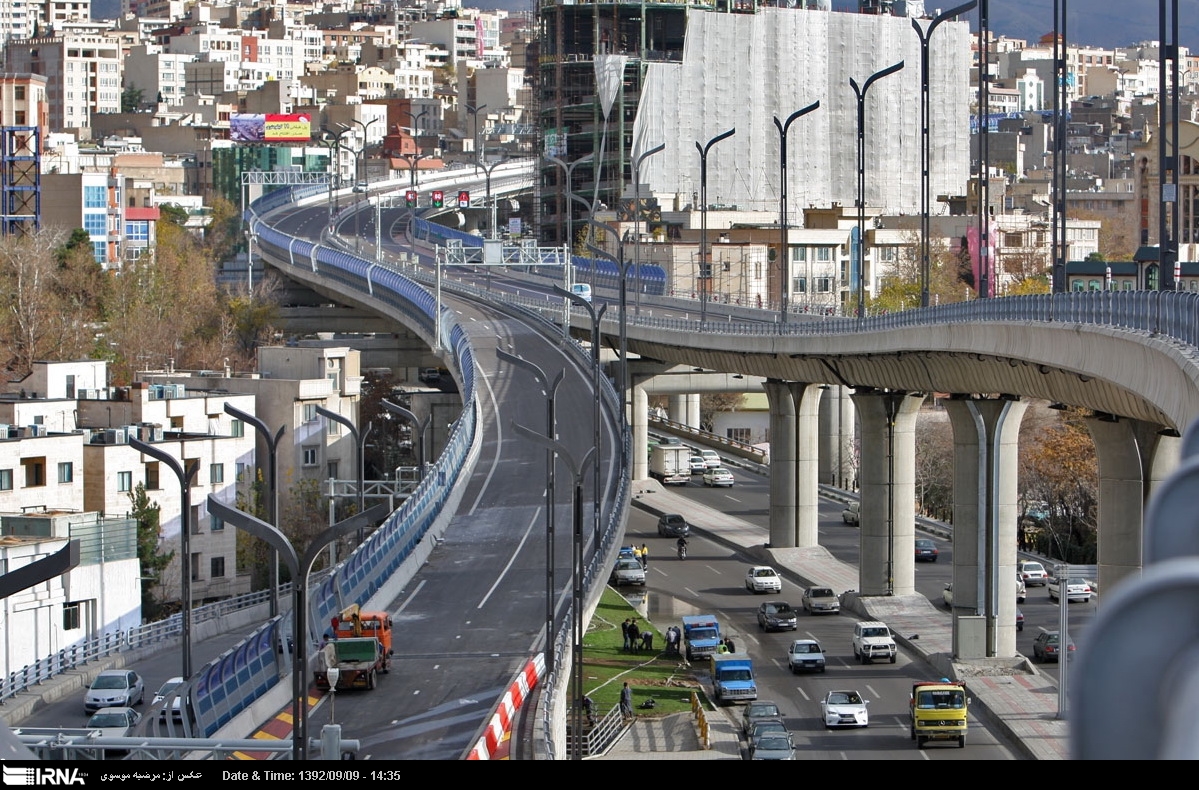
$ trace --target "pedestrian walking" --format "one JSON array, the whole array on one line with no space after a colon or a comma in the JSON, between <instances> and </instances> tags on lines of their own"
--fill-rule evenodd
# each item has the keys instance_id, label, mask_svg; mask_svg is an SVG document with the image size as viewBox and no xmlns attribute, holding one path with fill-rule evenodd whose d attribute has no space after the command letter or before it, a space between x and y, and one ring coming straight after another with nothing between
<instances>
[{"instance_id":1,"label":"pedestrian walking","mask_svg":"<svg viewBox=\"0 0 1199 790\"><path fill-rule=\"evenodd\" d=\"M632 704L632 692L627 680L623 685L620 696L620 709L623 719L631 718L634 716Z\"/></svg>"},{"instance_id":2,"label":"pedestrian walking","mask_svg":"<svg viewBox=\"0 0 1199 790\"><path fill-rule=\"evenodd\" d=\"M735 653L735 647L734 642L732 638L725 638L725 645L729 653Z\"/></svg>"},{"instance_id":3,"label":"pedestrian walking","mask_svg":"<svg viewBox=\"0 0 1199 790\"><path fill-rule=\"evenodd\" d=\"M641 562L643 570L648 570L648 548L646 544L642 544L641 549Z\"/></svg>"}]
</instances>

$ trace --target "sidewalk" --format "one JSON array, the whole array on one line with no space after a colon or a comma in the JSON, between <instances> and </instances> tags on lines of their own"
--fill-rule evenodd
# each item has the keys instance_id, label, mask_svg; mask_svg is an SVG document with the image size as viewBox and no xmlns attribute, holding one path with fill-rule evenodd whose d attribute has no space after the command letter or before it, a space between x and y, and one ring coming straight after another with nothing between
<instances>
[{"instance_id":1,"label":"sidewalk","mask_svg":"<svg viewBox=\"0 0 1199 790\"><path fill-rule=\"evenodd\" d=\"M939 674L968 682L973 701L972 712L1006 734L1026 758L1040 760L1069 760L1067 722L1057 717L1057 687L1028 661L1019 659L964 663L952 661L951 618L921 595L861 598L850 595L842 608L889 624L902 647L928 661ZM837 560L823 547L778 549L765 548L765 529L697 504L663 487L655 481L636 481L631 504L655 515L680 512L699 533L777 568L782 574L805 586L819 585L850 591L858 587L858 568ZM690 714L681 714L695 741L685 740L683 725L670 716L663 719L639 719L621 741L607 754L622 759L668 759L662 751L641 752L655 746L694 744L694 749L703 752ZM736 729L728 723L729 735L735 748L729 750L718 737L713 737L714 755L701 757L693 752L676 755L675 759L731 759L739 754ZM714 725L713 731L724 737L723 728Z\"/></svg>"}]
</instances>

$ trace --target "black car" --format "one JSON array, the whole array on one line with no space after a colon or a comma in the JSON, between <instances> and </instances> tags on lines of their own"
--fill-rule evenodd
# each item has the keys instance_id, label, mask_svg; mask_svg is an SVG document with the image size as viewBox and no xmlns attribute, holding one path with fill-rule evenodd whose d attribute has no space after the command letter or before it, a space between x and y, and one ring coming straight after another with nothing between
<instances>
[{"instance_id":1,"label":"black car","mask_svg":"<svg viewBox=\"0 0 1199 790\"><path fill-rule=\"evenodd\" d=\"M758 607L757 617L759 626L763 631L782 630L797 630L797 623L796 610L787 603L782 601L770 601L762 604Z\"/></svg>"},{"instance_id":2,"label":"black car","mask_svg":"<svg viewBox=\"0 0 1199 790\"><path fill-rule=\"evenodd\" d=\"M689 537L690 531L690 526L686 521L684 517L678 514L665 514L659 518L657 530L659 536L666 537Z\"/></svg>"},{"instance_id":3,"label":"black car","mask_svg":"<svg viewBox=\"0 0 1199 790\"><path fill-rule=\"evenodd\" d=\"M930 539L915 539L915 561L937 562L939 552L934 542Z\"/></svg>"}]
</instances>

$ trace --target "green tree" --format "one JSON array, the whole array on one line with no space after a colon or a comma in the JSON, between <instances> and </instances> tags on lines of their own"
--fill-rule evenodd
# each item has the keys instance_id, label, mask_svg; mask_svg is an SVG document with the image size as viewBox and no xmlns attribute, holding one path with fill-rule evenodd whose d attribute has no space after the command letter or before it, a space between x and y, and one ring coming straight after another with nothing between
<instances>
[{"instance_id":1,"label":"green tree","mask_svg":"<svg viewBox=\"0 0 1199 790\"><path fill-rule=\"evenodd\" d=\"M189 215L186 209L176 204L168 203L164 203L159 205L160 216L160 220L164 220L178 227L183 228L187 223L189 219Z\"/></svg>"},{"instance_id":2,"label":"green tree","mask_svg":"<svg viewBox=\"0 0 1199 790\"><path fill-rule=\"evenodd\" d=\"M144 90L131 86L123 91L121 95L121 113L133 113L138 112L141 107L144 96Z\"/></svg>"},{"instance_id":3,"label":"green tree","mask_svg":"<svg viewBox=\"0 0 1199 790\"><path fill-rule=\"evenodd\" d=\"M167 614L162 610L162 603L154 596L154 590L162 586L162 574L176 555L173 551L160 551L160 505L148 497L144 484L139 482L129 494L132 517L137 521L137 555L140 563L142 612L144 621L156 621Z\"/></svg>"}]
</instances>

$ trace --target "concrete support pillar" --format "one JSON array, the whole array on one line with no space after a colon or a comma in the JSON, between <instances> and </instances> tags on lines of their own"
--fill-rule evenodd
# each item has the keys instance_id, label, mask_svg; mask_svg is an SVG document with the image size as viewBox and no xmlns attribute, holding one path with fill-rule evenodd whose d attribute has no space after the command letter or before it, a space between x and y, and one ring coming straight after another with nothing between
<instances>
[{"instance_id":1,"label":"concrete support pillar","mask_svg":"<svg viewBox=\"0 0 1199 790\"><path fill-rule=\"evenodd\" d=\"M689 425L687 418L687 395L683 394L672 394L668 396L668 417L671 421L682 424Z\"/></svg>"},{"instance_id":2,"label":"concrete support pillar","mask_svg":"<svg viewBox=\"0 0 1199 790\"><path fill-rule=\"evenodd\" d=\"M1145 508L1155 486L1160 484L1179 465L1180 439L1158 435L1162 426L1132 419L1108 417L1090 417L1085 420L1095 446L1099 468L1098 557L1099 588L1105 596L1128 578L1137 578L1142 570Z\"/></svg>"},{"instance_id":3,"label":"concrete support pillar","mask_svg":"<svg viewBox=\"0 0 1199 790\"><path fill-rule=\"evenodd\" d=\"M691 428L701 428L700 396L697 392L684 396L686 399L686 417L685 424Z\"/></svg>"},{"instance_id":4,"label":"concrete support pillar","mask_svg":"<svg viewBox=\"0 0 1199 790\"><path fill-rule=\"evenodd\" d=\"M860 595L914 595L915 422L924 395L904 392L865 389L856 391L853 396L861 426L860 496Z\"/></svg>"},{"instance_id":5,"label":"concrete support pillar","mask_svg":"<svg viewBox=\"0 0 1199 790\"><path fill-rule=\"evenodd\" d=\"M820 403L824 392L819 385L794 382L789 385L796 410L795 462L795 492L796 496L795 513L796 520L794 546L804 548L819 545L819 438L818 434Z\"/></svg>"},{"instance_id":6,"label":"concrete support pillar","mask_svg":"<svg viewBox=\"0 0 1199 790\"><path fill-rule=\"evenodd\" d=\"M1010 657L1016 654L1016 615L1015 570L1019 513L1018 496L1018 445L1020 424L1028 403L1009 399L987 399L955 396L943 402L952 424L954 444L953 513L954 535L954 583L953 636L954 656L964 660L991 656ZM984 618L983 641L974 638L979 632L972 626L964 626L961 617Z\"/></svg>"},{"instance_id":7,"label":"concrete support pillar","mask_svg":"<svg viewBox=\"0 0 1199 790\"><path fill-rule=\"evenodd\" d=\"M824 392L819 405L819 463L818 474L820 482L844 489L850 489L853 483L853 450L855 427L855 412L848 388L841 385L823 385Z\"/></svg>"},{"instance_id":8,"label":"concrete support pillar","mask_svg":"<svg viewBox=\"0 0 1199 790\"><path fill-rule=\"evenodd\" d=\"M791 387L788 383L769 378L763 385L770 409L770 497L769 542L773 548L791 548L796 546L795 522L796 482L796 420L794 399Z\"/></svg>"},{"instance_id":9,"label":"concrete support pillar","mask_svg":"<svg viewBox=\"0 0 1199 790\"><path fill-rule=\"evenodd\" d=\"M643 385L645 377L632 377L632 402L630 423L632 440L631 451L632 459L631 480L645 480L648 476L648 430L647 425L648 397Z\"/></svg>"}]
</instances>

